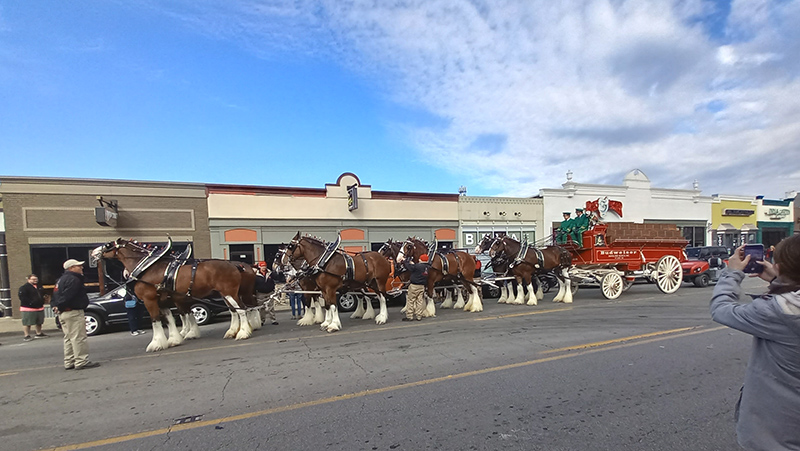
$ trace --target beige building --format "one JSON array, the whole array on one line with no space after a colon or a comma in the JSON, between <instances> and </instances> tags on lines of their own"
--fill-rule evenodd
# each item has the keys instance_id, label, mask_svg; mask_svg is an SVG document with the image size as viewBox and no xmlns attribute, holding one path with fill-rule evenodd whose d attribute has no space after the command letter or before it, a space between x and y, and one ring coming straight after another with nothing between
<instances>
[{"instance_id":1,"label":"beige building","mask_svg":"<svg viewBox=\"0 0 800 451\"><path fill-rule=\"evenodd\" d=\"M170 235L178 249L192 241L195 257L206 258L211 256L208 223L208 209L205 184L134 181L15 177L0 177L0 193L3 209L5 236L8 257L5 269L9 275L6 288L10 289L13 312L18 315L19 301L16 297L16 290L30 273L37 274L46 290L51 287L63 272L62 263L69 258L85 261L86 285L99 290L100 268L90 267L89 252L95 247L120 237L131 238L150 243L164 243ZM108 275L119 280L122 267L112 262L106 267ZM99 220L109 225L100 225Z\"/></svg>"},{"instance_id":2,"label":"beige building","mask_svg":"<svg viewBox=\"0 0 800 451\"><path fill-rule=\"evenodd\" d=\"M443 194L377 191L362 183L354 173L344 173L333 183L321 188L266 187L254 186L208 185L208 200L212 253L213 257L251 262L260 261L271 261L279 246L289 242L296 233L313 235L328 241L335 240L338 233L342 238L342 248L351 251L376 250L390 238L401 240L413 235L429 241L436 239L443 248L457 245L459 194Z\"/></svg>"},{"instance_id":3,"label":"beige building","mask_svg":"<svg viewBox=\"0 0 800 451\"><path fill-rule=\"evenodd\" d=\"M476 246L485 234L495 235L500 233L509 235L518 240L526 239L531 244L544 236L537 232L537 228L543 221L543 200L539 198L485 197L471 196L460 196L459 201L459 227L460 247L470 248Z\"/></svg>"}]
</instances>

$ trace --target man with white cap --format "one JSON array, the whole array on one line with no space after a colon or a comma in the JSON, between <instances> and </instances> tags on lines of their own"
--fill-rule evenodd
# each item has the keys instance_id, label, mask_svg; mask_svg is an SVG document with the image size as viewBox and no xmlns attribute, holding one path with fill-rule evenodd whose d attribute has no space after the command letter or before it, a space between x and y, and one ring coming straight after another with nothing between
<instances>
[{"instance_id":1,"label":"man with white cap","mask_svg":"<svg viewBox=\"0 0 800 451\"><path fill-rule=\"evenodd\" d=\"M74 369L79 370L98 367L99 363L89 361L84 309L88 306L89 301L84 284L83 267L84 261L69 259L62 264L65 271L56 283L51 304L54 310L59 316L64 334L64 366L66 370Z\"/></svg>"}]
</instances>

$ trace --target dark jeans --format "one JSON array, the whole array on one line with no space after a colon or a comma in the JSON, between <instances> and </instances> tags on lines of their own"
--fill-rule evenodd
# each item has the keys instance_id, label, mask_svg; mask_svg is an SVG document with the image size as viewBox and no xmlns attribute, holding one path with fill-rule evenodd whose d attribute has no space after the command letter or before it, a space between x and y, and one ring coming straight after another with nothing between
<instances>
[{"instance_id":1,"label":"dark jeans","mask_svg":"<svg viewBox=\"0 0 800 451\"><path fill-rule=\"evenodd\" d=\"M141 305L137 302L136 306L132 308L126 308L127 315L130 331L134 332L139 330L139 323L142 317Z\"/></svg>"},{"instance_id":2,"label":"dark jeans","mask_svg":"<svg viewBox=\"0 0 800 451\"><path fill-rule=\"evenodd\" d=\"M301 293L290 293L289 296L290 303L292 314L292 316L302 316L304 313L304 295Z\"/></svg>"}]
</instances>

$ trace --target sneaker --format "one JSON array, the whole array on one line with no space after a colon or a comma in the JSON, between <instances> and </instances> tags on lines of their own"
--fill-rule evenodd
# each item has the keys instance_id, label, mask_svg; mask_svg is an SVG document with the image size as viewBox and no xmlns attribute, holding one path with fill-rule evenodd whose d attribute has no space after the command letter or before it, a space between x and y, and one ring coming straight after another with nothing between
<instances>
[{"instance_id":1,"label":"sneaker","mask_svg":"<svg viewBox=\"0 0 800 451\"><path fill-rule=\"evenodd\" d=\"M413 318L404 317L403 319L402 317L402 321L413 321Z\"/></svg>"},{"instance_id":2,"label":"sneaker","mask_svg":"<svg viewBox=\"0 0 800 451\"><path fill-rule=\"evenodd\" d=\"M65 370L73 370L75 368L74 365L72 366L65 367Z\"/></svg>"},{"instance_id":3,"label":"sneaker","mask_svg":"<svg viewBox=\"0 0 800 451\"><path fill-rule=\"evenodd\" d=\"M28 342L34 339L31 336L27 335L25 337L24 335L23 341Z\"/></svg>"},{"instance_id":4,"label":"sneaker","mask_svg":"<svg viewBox=\"0 0 800 451\"><path fill-rule=\"evenodd\" d=\"M41 334L37 334L33 337L36 338L43 338L48 337L48 335L44 333L39 333Z\"/></svg>"},{"instance_id":5,"label":"sneaker","mask_svg":"<svg viewBox=\"0 0 800 451\"><path fill-rule=\"evenodd\" d=\"M420 317L415 317L416 322L417 321L421 321L422 318Z\"/></svg>"},{"instance_id":6,"label":"sneaker","mask_svg":"<svg viewBox=\"0 0 800 451\"><path fill-rule=\"evenodd\" d=\"M88 362L82 366L78 367L75 367L76 370L81 370L86 369L99 367L101 365L97 362Z\"/></svg>"},{"instance_id":7,"label":"sneaker","mask_svg":"<svg viewBox=\"0 0 800 451\"><path fill-rule=\"evenodd\" d=\"M131 334L133 336L137 336L141 333L137 331L132 331Z\"/></svg>"},{"instance_id":8,"label":"sneaker","mask_svg":"<svg viewBox=\"0 0 800 451\"><path fill-rule=\"evenodd\" d=\"M296 320L297 318L295 316L291 316L291 320Z\"/></svg>"},{"instance_id":9,"label":"sneaker","mask_svg":"<svg viewBox=\"0 0 800 451\"><path fill-rule=\"evenodd\" d=\"M280 323L277 321L272 321L272 325L277 325Z\"/></svg>"},{"instance_id":10,"label":"sneaker","mask_svg":"<svg viewBox=\"0 0 800 451\"><path fill-rule=\"evenodd\" d=\"M139 330L137 331L139 335L143 335L147 332L143 330Z\"/></svg>"}]
</instances>

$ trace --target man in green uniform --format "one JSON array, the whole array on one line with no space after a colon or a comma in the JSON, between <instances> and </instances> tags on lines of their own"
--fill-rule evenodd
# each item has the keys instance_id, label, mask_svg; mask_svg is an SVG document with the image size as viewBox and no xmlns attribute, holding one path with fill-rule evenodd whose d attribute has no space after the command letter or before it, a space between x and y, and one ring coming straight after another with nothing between
<instances>
[{"instance_id":1,"label":"man in green uniform","mask_svg":"<svg viewBox=\"0 0 800 451\"><path fill-rule=\"evenodd\" d=\"M561 223L556 235L556 240L557 244L565 244L569 235L572 231L573 223L574 221L570 218L571 212L563 212L564 219Z\"/></svg>"},{"instance_id":2,"label":"man in green uniform","mask_svg":"<svg viewBox=\"0 0 800 451\"><path fill-rule=\"evenodd\" d=\"M572 237L579 247L582 247L582 233L588 229L589 225L589 220L588 216L584 215L584 212L582 208L576 208L576 217L573 221L572 230Z\"/></svg>"}]
</instances>

